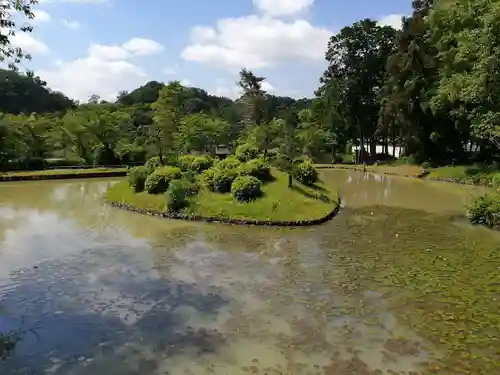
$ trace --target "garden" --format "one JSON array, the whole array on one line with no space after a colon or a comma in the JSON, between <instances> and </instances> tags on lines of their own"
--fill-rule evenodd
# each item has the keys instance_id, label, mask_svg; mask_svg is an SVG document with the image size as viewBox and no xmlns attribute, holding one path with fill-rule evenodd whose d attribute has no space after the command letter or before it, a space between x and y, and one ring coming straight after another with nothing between
<instances>
[{"instance_id":1,"label":"garden","mask_svg":"<svg viewBox=\"0 0 500 375\"><path fill-rule=\"evenodd\" d=\"M143 165L131 169L128 176L128 181L123 181L109 188L107 199L111 203L119 206L169 214L166 217L179 218L199 217L206 218L218 218L228 220L246 220L287 223L318 220L331 214L336 207L336 197L322 184L312 161L308 158L300 158L295 160L292 167L285 171L275 166L268 157L264 157L256 147L245 144L238 147L234 155L221 160L207 156L182 155L162 162L159 157L152 158Z\"/></svg>"}]
</instances>

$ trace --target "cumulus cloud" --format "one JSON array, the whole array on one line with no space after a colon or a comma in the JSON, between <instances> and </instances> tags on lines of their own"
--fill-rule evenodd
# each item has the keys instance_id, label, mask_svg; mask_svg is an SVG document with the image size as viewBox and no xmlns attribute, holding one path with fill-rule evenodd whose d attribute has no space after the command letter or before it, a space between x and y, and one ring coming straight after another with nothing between
<instances>
[{"instance_id":1,"label":"cumulus cloud","mask_svg":"<svg viewBox=\"0 0 500 375\"><path fill-rule=\"evenodd\" d=\"M294 15L303 11L309 8L314 4L314 0L253 0L254 5L262 12L271 16L289 16Z\"/></svg>"},{"instance_id":2,"label":"cumulus cloud","mask_svg":"<svg viewBox=\"0 0 500 375\"><path fill-rule=\"evenodd\" d=\"M34 23L37 23L48 22L51 20L51 16L46 12L42 10L35 10L33 11L34 17Z\"/></svg>"},{"instance_id":3,"label":"cumulus cloud","mask_svg":"<svg viewBox=\"0 0 500 375\"><path fill-rule=\"evenodd\" d=\"M402 19L405 15L397 14L390 14L379 19L378 24L382 26L390 26L394 28L395 29L401 29L402 25Z\"/></svg>"},{"instance_id":4,"label":"cumulus cloud","mask_svg":"<svg viewBox=\"0 0 500 375\"><path fill-rule=\"evenodd\" d=\"M182 52L182 57L186 60L207 64L225 67L232 70L244 67L251 69L269 67L283 61L319 61L323 59L327 44L332 32L326 29L315 27L305 20L296 20L288 22L273 18L251 15L246 17L234 18L228 18L219 20L214 28L200 27L198 26L192 30L192 44L187 46Z\"/></svg>"},{"instance_id":5,"label":"cumulus cloud","mask_svg":"<svg viewBox=\"0 0 500 375\"><path fill-rule=\"evenodd\" d=\"M26 52L32 55L41 55L48 54L50 51L47 45L34 37L29 33L23 32L19 32L15 34L17 35L12 36L10 41L12 45L18 47L22 49Z\"/></svg>"},{"instance_id":6,"label":"cumulus cloud","mask_svg":"<svg viewBox=\"0 0 500 375\"><path fill-rule=\"evenodd\" d=\"M134 38L120 45L106 45L92 44L88 49L88 56L74 60L58 62L52 70L41 70L37 72L41 78L45 80L52 89L58 90L75 99L86 101L91 95L96 94L105 100L114 100L118 92L122 90L131 90L144 83L147 77L145 71L130 60L135 56L150 55L160 52L164 47L154 41L140 38Z\"/></svg>"}]
</instances>

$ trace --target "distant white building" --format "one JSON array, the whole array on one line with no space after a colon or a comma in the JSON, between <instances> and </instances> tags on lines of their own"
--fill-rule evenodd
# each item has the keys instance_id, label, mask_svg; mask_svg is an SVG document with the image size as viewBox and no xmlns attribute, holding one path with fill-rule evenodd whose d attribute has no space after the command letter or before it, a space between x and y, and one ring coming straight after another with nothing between
<instances>
[{"instance_id":1,"label":"distant white building","mask_svg":"<svg viewBox=\"0 0 500 375\"><path fill-rule=\"evenodd\" d=\"M399 157L403 156L404 148L400 146L395 146L389 145L388 150L390 155L396 158L401 158ZM386 151L384 145L377 145L376 148L376 154L382 154ZM352 146L352 152L354 153L359 151L360 150L360 146ZM369 153L370 149L369 145L365 145L365 150Z\"/></svg>"}]
</instances>

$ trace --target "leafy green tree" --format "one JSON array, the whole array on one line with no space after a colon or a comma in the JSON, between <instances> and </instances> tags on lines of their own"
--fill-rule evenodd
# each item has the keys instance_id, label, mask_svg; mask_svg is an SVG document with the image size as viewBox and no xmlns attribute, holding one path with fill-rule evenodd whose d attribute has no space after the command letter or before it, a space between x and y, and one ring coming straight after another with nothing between
<instances>
[{"instance_id":1,"label":"leafy green tree","mask_svg":"<svg viewBox=\"0 0 500 375\"><path fill-rule=\"evenodd\" d=\"M11 69L16 70L19 63L25 59L31 59L30 55L17 46L12 45L11 41L11 37L14 36L19 32L23 33L32 31L32 26L28 24L24 24L19 27L16 17L11 17L12 13L17 13L30 20L34 19L34 15L32 11L32 6L38 3L38 0L5 0L0 3L0 27L4 30L0 34L0 63L6 63Z\"/></svg>"},{"instance_id":2,"label":"leafy green tree","mask_svg":"<svg viewBox=\"0 0 500 375\"><path fill-rule=\"evenodd\" d=\"M297 135L295 125L297 119L295 119L293 113L285 119L280 119L279 124L281 125L279 139L278 164L279 168L288 173L288 186L292 188L295 162L297 157L301 154L300 145Z\"/></svg>"},{"instance_id":3,"label":"leafy green tree","mask_svg":"<svg viewBox=\"0 0 500 375\"><path fill-rule=\"evenodd\" d=\"M177 133L182 115L182 103L184 88L179 81L172 81L161 89L157 101L151 105L154 112L153 123L150 127L150 143L154 146L157 155L163 164L163 158L166 152L171 152L175 144L175 137Z\"/></svg>"},{"instance_id":4,"label":"leafy green tree","mask_svg":"<svg viewBox=\"0 0 500 375\"><path fill-rule=\"evenodd\" d=\"M181 119L176 138L178 144L178 148L186 152L197 151L207 153L213 153L217 145L226 143L229 125L226 121L218 118L214 118L204 114L196 114L194 115L188 115Z\"/></svg>"},{"instance_id":5,"label":"leafy green tree","mask_svg":"<svg viewBox=\"0 0 500 375\"><path fill-rule=\"evenodd\" d=\"M262 88L262 84L266 78L257 76L252 72L246 69L242 69L240 72L240 79L237 84L243 91L243 95L239 100L244 104L246 115L246 122L255 124L259 127L263 121L264 113L263 114L266 91Z\"/></svg>"},{"instance_id":6,"label":"leafy green tree","mask_svg":"<svg viewBox=\"0 0 500 375\"><path fill-rule=\"evenodd\" d=\"M497 1L481 0L470 0L461 2L446 0L437 1L429 14L430 35L436 49L439 67L437 90L432 102L434 109L450 106L452 115L459 121L465 117L472 125L474 134L491 141L500 149L500 65L500 51L498 47L500 43L500 5Z\"/></svg>"},{"instance_id":7,"label":"leafy green tree","mask_svg":"<svg viewBox=\"0 0 500 375\"><path fill-rule=\"evenodd\" d=\"M342 113L349 126L348 131L351 137L363 145L367 142L370 144L370 154L375 155L377 122L380 108L381 90L384 84L386 75L385 66L389 55L393 52L396 32L393 28L379 26L375 20L365 19L343 29L330 39L326 56L329 66L321 80L322 87L317 91L325 98L334 97L338 98L336 113Z\"/></svg>"}]
</instances>

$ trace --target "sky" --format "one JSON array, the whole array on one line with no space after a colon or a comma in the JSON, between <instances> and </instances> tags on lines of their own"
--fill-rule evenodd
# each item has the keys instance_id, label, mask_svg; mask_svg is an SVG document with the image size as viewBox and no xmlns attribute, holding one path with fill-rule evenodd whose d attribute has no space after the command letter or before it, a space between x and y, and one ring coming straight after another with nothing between
<instances>
[{"instance_id":1,"label":"sky","mask_svg":"<svg viewBox=\"0 0 500 375\"><path fill-rule=\"evenodd\" d=\"M241 68L250 69L260 76L266 77L264 88L270 93L295 97L307 97L312 95L326 66L324 56L329 38L343 27L363 18L372 18L383 24L399 27L403 16L411 13L411 0L406 0L197 0L41 0L34 7L33 33L18 33L12 40L13 44L21 47L32 55L32 60L20 66L35 71L50 87L82 102L86 101L95 93L105 100L114 100L120 90L130 91L152 80L163 82L178 80L187 86L200 87L212 94L234 98L239 95L236 83Z\"/></svg>"}]
</instances>

